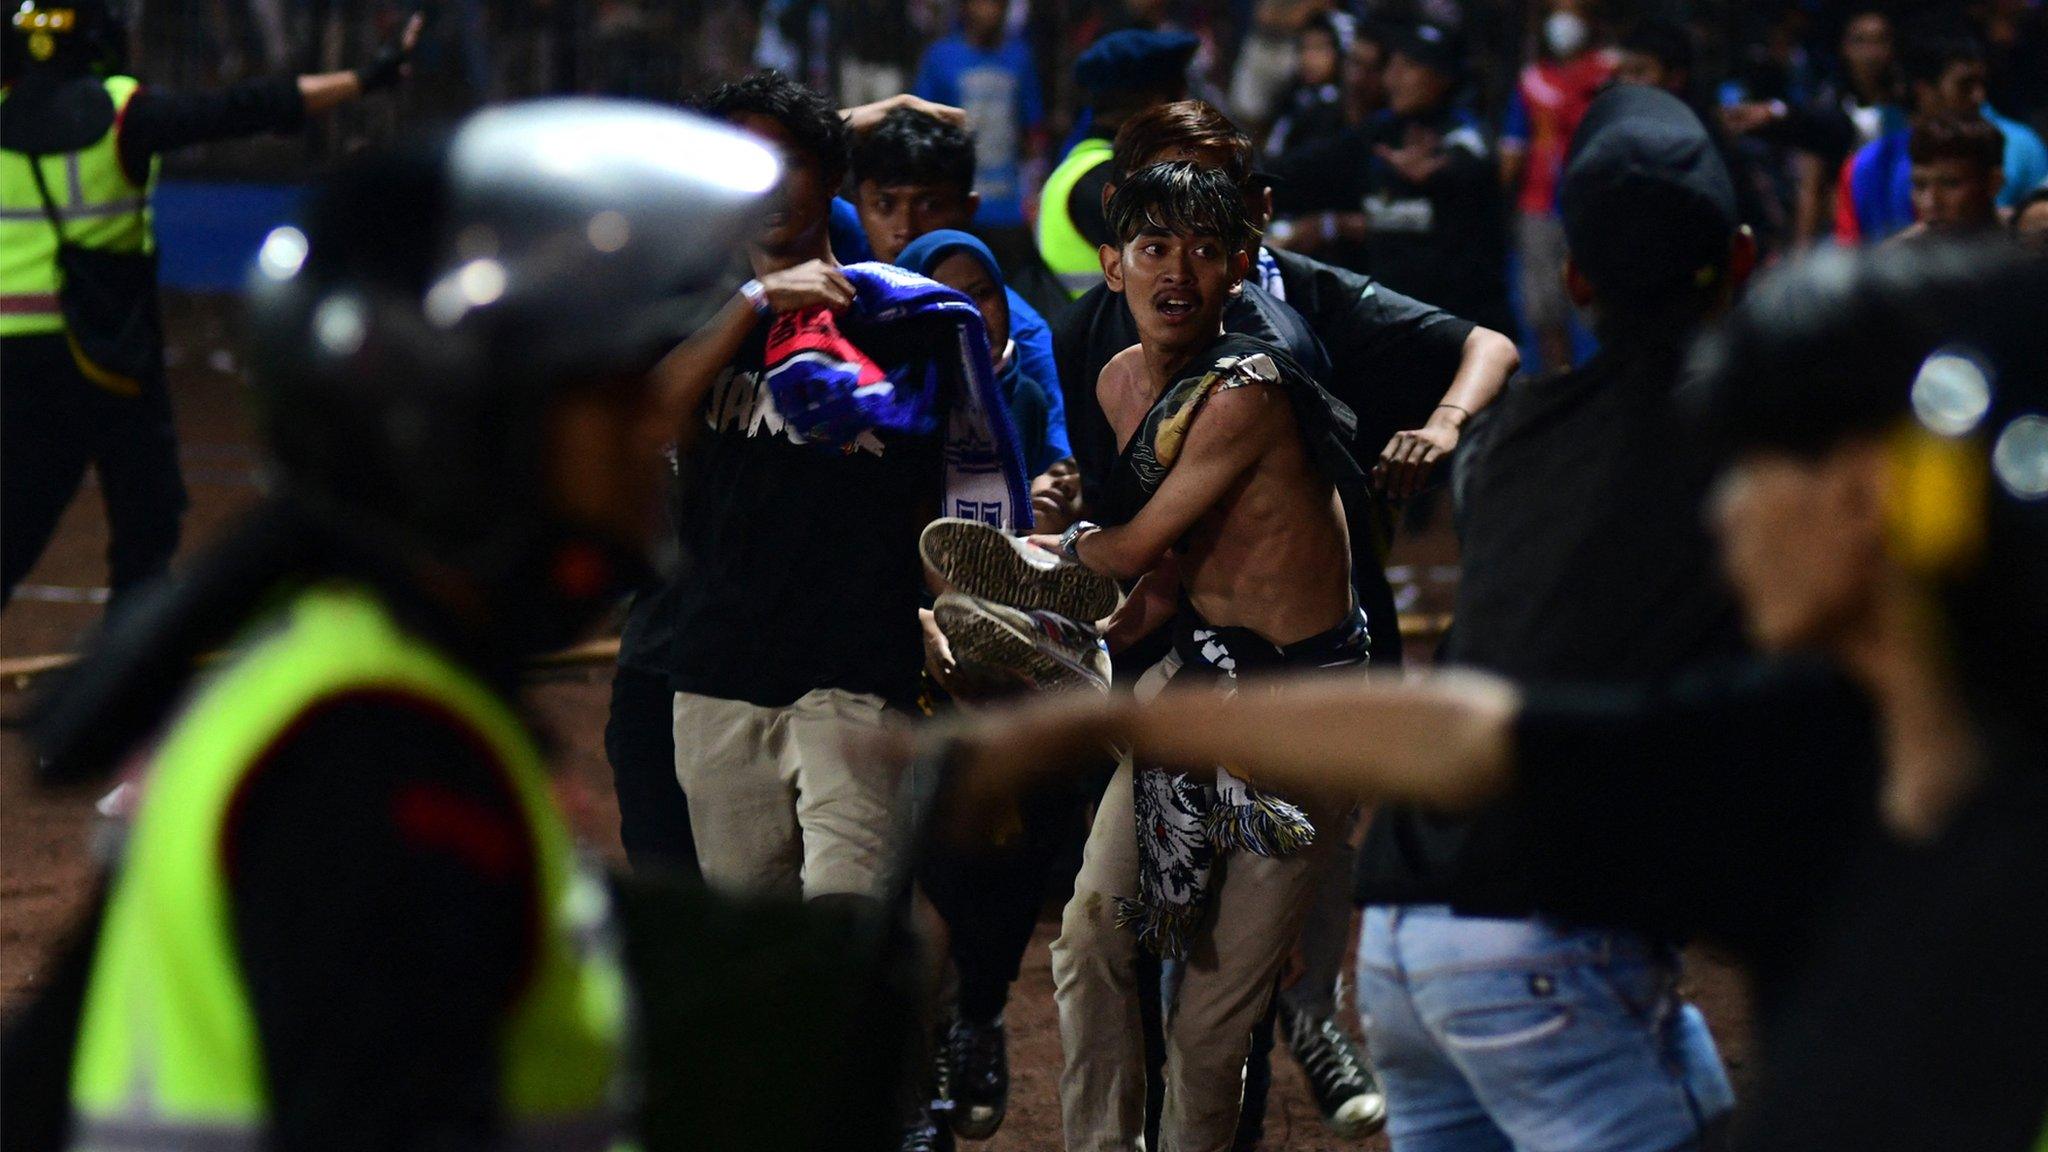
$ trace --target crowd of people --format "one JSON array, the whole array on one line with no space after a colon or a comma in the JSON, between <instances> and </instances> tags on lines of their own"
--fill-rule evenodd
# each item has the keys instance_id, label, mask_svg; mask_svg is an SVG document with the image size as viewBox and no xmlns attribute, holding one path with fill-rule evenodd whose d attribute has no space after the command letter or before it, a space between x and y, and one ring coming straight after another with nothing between
<instances>
[{"instance_id":1,"label":"crowd of people","mask_svg":"<svg viewBox=\"0 0 2048 1152\"><path fill-rule=\"evenodd\" d=\"M634 871L854 922L914 907L913 1041L878 1144L915 1152L993 1137L1009 1107L1006 1006L1047 894L1069 888L1052 949L1063 1145L1074 1152L1258 1149L1276 1049L1298 1064L1329 1127L1406 1151L2035 1147L2048 1120L2048 922L2028 911L2042 879L2048 550L2048 221L2048 43L2038 7L1788 6L1751 40L1658 14L1544 0L1518 71L1489 64L1485 7L1264 0L1231 24L1160 6L1062 20L1078 51L1054 71L1026 6L971 0L913 63L852 4L758 25L765 68L694 93L683 112L574 100L483 111L447 134L346 165L259 254L249 309L264 424L281 483L240 530L164 582L180 508L115 534L117 614L98 654L41 715L45 771L85 775L151 743L127 851L74 959L8 1053L13 1108L74 1146L489 1147L501 1137L605 1147L636 1050L627 987L597 890L578 876L510 696L521 659L572 638L630 589L603 739ZM9 264L7 345L7 590L35 560L85 467L119 454L122 423L23 424L58 387L125 414L158 449L168 442L160 358L113 382L72 295L78 248L145 249L155 153L194 139L276 127L401 80L422 29L411 21L364 71L248 83L145 140L149 109L184 107L81 65L43 80L72 26L37 0L15 18L6 147L3 227L36 237L37 277ZM1386 557L1411 501L1447 489L1462 553L1453 625L1425 672L1407 665ZM1686 944L1724 946L1756 989L1762 1067L1740 1100L1703 1016L1680 992ZM94 107L114 105L48 144L16 111ZM15 469L74 440L76 463L35 489ZM238 656L188 690L199 652L239 637ZM142 222L103 241L67 233L65 217ZM76 152L62 211L42 184ZM25 492L48 524L16 537ZM1340 992L1355 942L1355 1017ZM875 1143L849 1118L838 1146Z\"/></svg>"}]
</instances>

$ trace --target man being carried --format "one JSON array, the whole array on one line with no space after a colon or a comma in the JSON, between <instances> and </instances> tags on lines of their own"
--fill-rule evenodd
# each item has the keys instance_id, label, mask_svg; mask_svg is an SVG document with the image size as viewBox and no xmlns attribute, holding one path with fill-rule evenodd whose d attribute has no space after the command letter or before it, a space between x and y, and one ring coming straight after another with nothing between
<instances>
[{"instance_id":1,"label":"man being carried","mask_svg":"<svg viewBox=\"0 0 2048 1152\"><path fill-rule=\"evenodd\" d=\"M1244 674L1284 667L1362 665L1367 657L1366 625L1351 590L1349 544L1337 484L1360 478L1345 445L1353 418L1283 352L1257 339L1222 333L1222 309L1247 273L1250 232L1240 191L1225 175L1183 162L1144 168L1118 188L1107 209L1117 246L1100 251L1105 278L1130 304L1141 342L1115 357L1099 376L1098 398L1124 449L1101 509L1114 526L1079 522L1062 536L1033 539L1100 573L1137 584L1131 599L1109 622L1111 645L1126 643L1172 621L1174 650L1139 683L1139 698L1153 697L1175 672L1226 686ZM1249 1032L1264 1010L1319 873L1339 845L1336 807L1310 803L1315 815L1221 775L1212 789L1160 768L1124 763L1100 806L1052 957L1066 1062L1061 1084L1066 1146L1075 1152L1133 1148L1142 1132L1144 1104L1136 951L1139 942L1187 963L1169 1023L1161 1146L1169 1150L1226 1148L1234 1132Z\"/></svg>"}]
</instances>

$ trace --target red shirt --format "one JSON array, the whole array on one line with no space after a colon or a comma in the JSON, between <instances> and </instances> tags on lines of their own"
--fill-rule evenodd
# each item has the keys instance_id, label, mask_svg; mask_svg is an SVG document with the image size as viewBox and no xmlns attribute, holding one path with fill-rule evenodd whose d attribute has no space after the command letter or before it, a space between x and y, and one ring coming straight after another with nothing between
<instances>
[{"instance_id":1,"label":"red shirt","mask_svg":"<svg viewBox=\"0 0 2048 1152\"><path fill-rule=\"evenodd\" d=\"M1596 94L1609 82L1616 63L1613 53L1603 50L1583 53L1570 61L1536 60L1525 67L1517 78L1516 107L1511 111L1505 136L1524 142L1526 157L1516 206L1520 212L1537 215L1554 214L1557 188L1572 135Z\"/></svg>"}]
</instances>

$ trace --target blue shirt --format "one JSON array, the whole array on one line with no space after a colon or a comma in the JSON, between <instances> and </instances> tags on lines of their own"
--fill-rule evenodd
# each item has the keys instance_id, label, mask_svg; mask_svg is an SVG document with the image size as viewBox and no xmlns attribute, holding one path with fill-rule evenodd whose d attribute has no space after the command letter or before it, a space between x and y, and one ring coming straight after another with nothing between
<instances>
[{"instance_id":1,"label":"blue shirt","mask_svg":"<svg viewBox=\"0 0 2048 1152\"><path fill-rule=\"evenodd\" d=\"M1049 325L1038 312L1015 291L1005 286L1009 306L1011 339L1015 346L1014 361L1023 374L1042 389L1045 395L1045 450L1051 454L1044 457L1046 465L1072 455L1063 400ZM1026 454L1034 459L1031 468L1033 476L1045 470L1036 461L1040 458L1033 447L1027 445Z\"/></svg>"},{"instance_id":2,"label":"blue shirt","mask_svg":"<svg viewBox=\"0 0 2048 1152\"><path fill-rule=\"evenodd\" d=\"M835 196L832 201L828 221L828 234L834 257L842 264L866 262L875 259L855 205L841 197Z\"/></svg>"},{"instance_id":3,"label":"blue shirt","mask_svg":"<svg viewBox=\"0 0 2048 1152\"><path fill-rule=\"evenodd\" d=\"M979 49L957 34L933 44L926 52L912 90L918 97L966 109L974 135L976 151L976 189L982 200L975 222L986 227L1018 227L1024 223L1022 177L1024 134L1041 128L1044 116L1039 84L1029 50L1019 38L1012 37L994 51Z\"/></svg>"},{"instance_id":4,"label":"blue shirt","mask_svg":"<svg viewBox=\"0 0 2048 1152\"><path fill-rule=\"evenodd\" d=\"M1908 150L1911 128L1900 127L1859 150L1848 165L1848 181L1859 239L1867 243L1881 240L1914 223ZM2003 133L2005 182L1997 198L1998 205L2009 208L2048 177L2048 153L2039 136L2023 124L2000 115L1985 105L1983 116Z\"/></svg>"},{"instance_id":5,"label":"blue shirt","mask_svg":"<svg viewBox=\"0 0 2048 1152\"><path fill-rule=\"evenodd\" d=\"M2002 115L1986 104L1980 109L1985 118L2000 130L2004 137L2006 182L1996 202L2002 207L2014 207L2019 200L2048 179L2048 148L2037 133L2025 124Z\"/></svg>"}]
</instances>

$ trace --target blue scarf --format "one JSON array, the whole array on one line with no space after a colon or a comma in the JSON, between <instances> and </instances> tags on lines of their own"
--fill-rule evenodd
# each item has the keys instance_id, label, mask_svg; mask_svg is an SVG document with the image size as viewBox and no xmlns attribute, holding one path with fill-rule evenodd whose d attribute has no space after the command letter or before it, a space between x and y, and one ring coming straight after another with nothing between
<instances>
[{"instance_id":1,"label":"blue scarf","mask_svg":"<svg viewBox=\"0 0 2048 1152\"><path fill-rule=\"evenodd\" d=\"M781 317L770 331L766 377L775 405L804 439L837 447L849 445L870 430L916 436L943 435L945 515L964 517L1014 531L1032 526L1028 481L1016 433L998 386L981 313L963 294L894 266L872 262L845 266L842 270L857 292L854 304L839 316L819 308ZM916 348L897 362L881 365L868 358L864 348ZM861 333L860 346L845 337L845 332Z\"/></svg>"}]
</instances>

